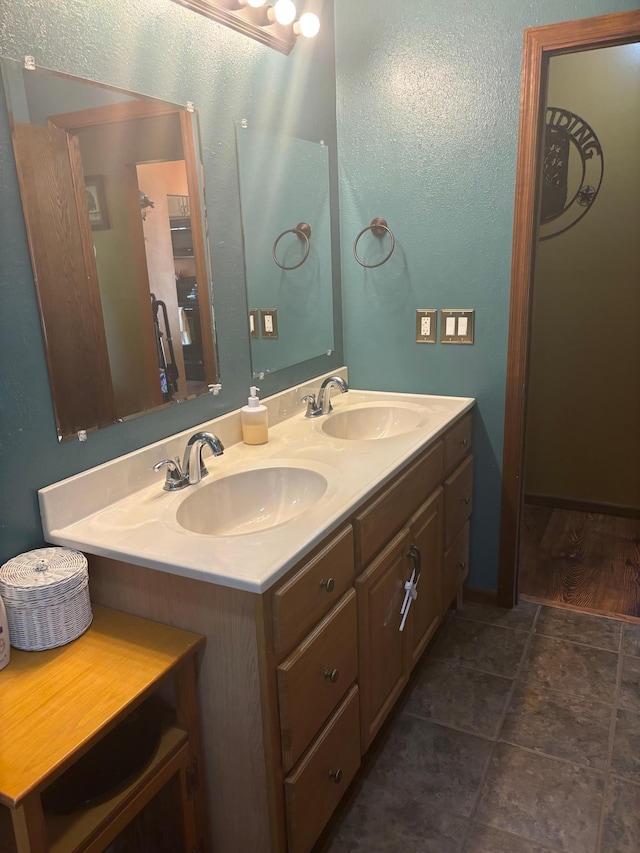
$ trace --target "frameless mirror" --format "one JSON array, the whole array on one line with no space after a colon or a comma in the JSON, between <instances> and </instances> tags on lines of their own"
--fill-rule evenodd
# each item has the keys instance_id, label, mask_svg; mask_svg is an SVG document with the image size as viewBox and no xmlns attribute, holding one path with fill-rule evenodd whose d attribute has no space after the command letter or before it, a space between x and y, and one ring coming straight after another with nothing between
<instances>
[{"instance_id":1,"label":"frameless mirror","mask_svg":"<svg viewBox=\"0 0 640 853\"><path fill-rule=\"evenodd\" d=\"M15 157L39 306L59 439L75 436L79 431L101 427L203 393L218 380L217 373L205 207L196 112L186 108L39 68L28 71L22 63L2 58L0 62L10 116Z\"/></svg>"},{"instance_id":2,"label":"frameless mirror","mask_svg":"<svg viewBox=\"0 0 640 853\"><path fill-rule=\"evenodd\" d=\"M236 125L239 176L253 376L258 377L332 352L334 345L328 150L324 144L297 138L276 135L248 127L245 121Z\"/></svg>"}]
</instances>

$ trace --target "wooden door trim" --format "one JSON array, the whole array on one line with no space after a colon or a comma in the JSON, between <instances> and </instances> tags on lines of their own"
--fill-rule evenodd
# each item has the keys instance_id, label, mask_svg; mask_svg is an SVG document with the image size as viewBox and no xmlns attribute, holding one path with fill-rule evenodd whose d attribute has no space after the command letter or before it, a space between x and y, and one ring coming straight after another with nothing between
<instances>
[{"instance_id":1,"label":"wooden door trim","mask_svg":"<svg viewBox=\"0 0 640 853\"><path fill-rule=\"evenodd\" d=\"M144 400L145 410L163 406L163 395L159 375L159 361L151 298L152 287L148 269L143 222L140 213L140 195L136 164L126 164L123 171L126 175L126 185L127 207L130 226L129 233L135 283L140 314L140 334L144 363L144 370L146 385L139 397Z\"/></svg>"},{"instance_id":2,"label":"wooden door trim","mask_svg":"<svg viewBox=\"0 0 640 853\"><path fill-rule=\"evenodd\" d=\"M192 227L193 247L198 288L198 298L201 338L202 342L205 373L205 383L210 384L217 382L218 370L214 339L215 332L213 324L211 305L209 271L206 252L204 212L201 205L200 183L203 182L202 167L198 156L194 138L193 115L183 109L179 114L183 146L183 151L190 204L190 214L197 227Z\"/></svg>"},{"instance_id":3,"label":"wooden door trim","mask_svg":"<svg viewBox=\"0 0 640 853\"><path fill-rule=\"evenodd\" d=\"M532 286L538 227L538 162L543 140L543 117L548 59L553 55L613 46L640 40L640 10L636 10L529 29L524 34L520 113L516 175L506 386L498 591L498 604L510 608L517 602L517 584L520 517L523 495L524 436L525 427Z\"/></svg>"},{"instance_id":4,"label":"wooden door trim","mask_svg":"<svg viewBox=\"0 0 640 853\"><path fill-rule=\"evenodd\" d=\"M177 114L186 111L184 107L160 101L140 100L129 101L88 108L71 112L48 116L47 120L49 124L73 133L93 127L108 124L160 116Z\"/></svg>"}]
</instances>

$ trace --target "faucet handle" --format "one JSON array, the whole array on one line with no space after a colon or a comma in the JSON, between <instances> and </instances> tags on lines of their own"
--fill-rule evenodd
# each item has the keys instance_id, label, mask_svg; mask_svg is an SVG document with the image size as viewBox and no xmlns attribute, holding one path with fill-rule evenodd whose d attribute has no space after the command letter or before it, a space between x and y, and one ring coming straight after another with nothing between
<instances>
[{"instance_id":1,"label":"faucet handle","mask_svg":"<svg viewBox=\"0 0 640 853\"><path fill-rule=\"evenodd\" d=\"M180 466L179 459L166 459L156 463L153 467L153 471L158 471L167 466L166 478L162 489L168 491L172 491L180 489L188 485L188 478L183 472Z\"/></svg>"},{"instance_id":2,"label":"faucet handle","mask_svg":"<svg viewBox=\"0 0 640 853\"><path fill-rule=\"evenodd\" d=\"M306 395L302 398L302 402L307 402L307 408L305 413L305 417L312 418L317 416L322 413L322 409L317 405L315 393L311 393Z\"/></svg>"}]
</instances>

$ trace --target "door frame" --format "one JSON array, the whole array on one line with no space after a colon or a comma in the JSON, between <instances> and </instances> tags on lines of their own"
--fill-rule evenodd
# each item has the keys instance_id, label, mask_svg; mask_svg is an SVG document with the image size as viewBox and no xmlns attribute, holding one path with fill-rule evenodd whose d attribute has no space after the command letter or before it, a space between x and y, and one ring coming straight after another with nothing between
<instances>
[{"instance_id":1,"label":"door frame","mask_svg":"<svg viewBox=\"0 0 640 853\"><path fill-rule=\"evenodd\" d=\"M541 173L539 169L544 138L544 118L549 60L554 55L571 53L640 41L640 9L528 29L524 33L513 236L504 429L500 546L498 588L498 605L512 608L517 602L521 512L524 492L523 476L533 281L538 236Z\"/></svg>"}]
</instances>

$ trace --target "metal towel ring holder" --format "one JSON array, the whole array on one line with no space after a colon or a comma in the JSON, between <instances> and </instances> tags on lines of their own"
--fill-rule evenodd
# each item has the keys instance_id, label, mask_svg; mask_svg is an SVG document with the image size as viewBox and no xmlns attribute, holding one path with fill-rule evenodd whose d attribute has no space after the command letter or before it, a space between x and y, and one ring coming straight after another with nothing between
<instances>
[{"instance_id":1,"label":"metal towel ring holder","mask_svg":"<svg viewBox=\"0 0 640 853\"><path fill-rule=\"evenodd\" d=\"M311 228L309 224L305 222L301 222L294 228L283 231L276 239L273 246L272 255L274 261L279 268L286 271L294 270L302 266L309 256L310 248L310 242ZM279 241L288 233L294 233L300 240L304 240L306 244L304 255L300 262L292 266L285 266L278 260L276 252Z\"/></svg>"},{"instance_id":2,"label":"metal towel ring holder","mask_svg":"<svg viewBox=\"0 0 640 853\"><path fill-rule=\"evenodd\" d=\"M354 241L353 252L356 261L363 267L369 269L376 268L387 262L393 253L395 246L395 238L385 219L380 217L375 217L372 221L370 225L361 230ZM391 247L387 255L380 262L373 264L367 264L362 261L357 253L357 246L361 237L370 229L372 234L379 238L383 237L385 233L388 233L391 239Z\"/></svg>"}]
</instances>

